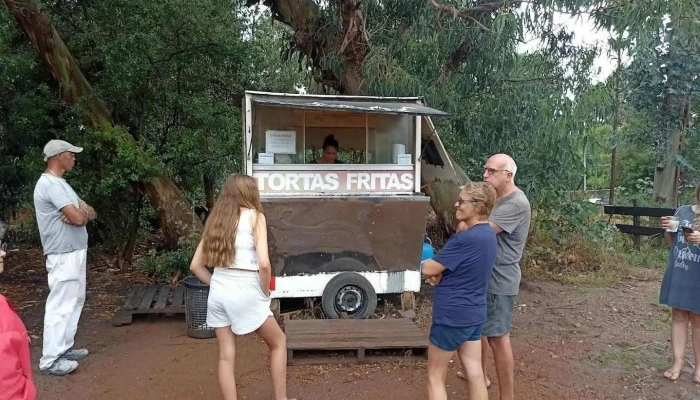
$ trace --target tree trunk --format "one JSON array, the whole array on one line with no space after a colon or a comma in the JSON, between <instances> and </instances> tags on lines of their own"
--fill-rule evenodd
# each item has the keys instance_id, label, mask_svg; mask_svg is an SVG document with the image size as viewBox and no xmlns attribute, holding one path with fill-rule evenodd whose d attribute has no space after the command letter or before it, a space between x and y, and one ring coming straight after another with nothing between
<instances>
[{"instance_id":1,"label":"tree trunk","mask_svg":"<svg viewBox=\"0 0 700 400\"><path fill-rule=\"evenodd\" d=\"M681 126L677 129L669 133L667 141L667 148L665 156L658 158L654 176L653 193L653 198L654 202L670 207L674 207L677 202L680 171L676 161L681 149L684 133L688 126L689 121L688 116L690 104L690 99L687 95L681 105L680 116ZM668 109L672 102L672 95L667 94L664 103L664 109Z\"/></svg>"},{"instance_id":2,"label":"tree trunk","mask_svg":"<svg viewBox=\"0 0 700 400\"><path fill-rule=\"evenodd\" d=\"M127 242L123 250L122 259L124 263L130 266L133 264L133 256L136 240L138 234L140 218L143 202L143 193L140 189L135 192L135 208Z\"/></svg>"},{"instance_id":3,"label":"tree trunk","mask_svg":"<svg viewBox=\"0 0 700 400\"><path fill-rule=\"evenodd\" d=\"M50 16L42 11L38 0L3 0L18 24L31 40L47 70L57 82L61 98L69 104L77 104L79 100L83 102L86 110L84 118L91 127L107 127L112 125L112 120L106 108L99 98L93 95L91 87L78 67L74 59L51 23ZM201 231L202 225L195 214L191 203L167 175L161 174L150 182L143 182L144 186L153 207L159 211L167 241L171 243L177 243L179 238ZM123 130L123 134L134 140L127 132Z\"/></svg>"},{"instance_id":4,"label":"tree trunk","mask_svg":"<svg viewBox=\"0 0 700 400\"><path fill-rule=\"evenodd\" d=\"M209 212L213 209L215 201L215 181L213 177L208 174L204 174L203 178L206 206Z\"/></svg>"}]
</instances>

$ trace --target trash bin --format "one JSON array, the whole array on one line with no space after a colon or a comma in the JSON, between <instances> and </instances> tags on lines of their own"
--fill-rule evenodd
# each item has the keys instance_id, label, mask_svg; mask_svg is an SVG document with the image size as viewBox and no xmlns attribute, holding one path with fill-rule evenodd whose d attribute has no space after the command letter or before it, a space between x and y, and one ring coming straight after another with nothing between
<instances>
[{"instance_id":1,"label":"trash bin","mask_svg":"<svg viewBox=\"0 0 700 400\"><path fill-rule=\"evenodd\" d=\"M209 285L204 284L195 276L184 277L185 297L185 305L187 329L187 335L190 337L204 339L215 337L215 330L206 325L207 307L207 303L209 291Z\"/></svg>"}]
</instances>

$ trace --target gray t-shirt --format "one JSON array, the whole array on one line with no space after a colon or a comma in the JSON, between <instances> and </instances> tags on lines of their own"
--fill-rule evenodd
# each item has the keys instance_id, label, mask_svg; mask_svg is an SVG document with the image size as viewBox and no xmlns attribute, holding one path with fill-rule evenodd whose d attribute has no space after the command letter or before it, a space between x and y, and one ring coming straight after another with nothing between
<instances>
[{"instance_id":1,"label":"gray t-shirt","mask_svg":"<svg viewBox=\"0 0 700 400\"><path fill-rule=\"evenodd\" d=\"M497 236L497 251L496 262L488 290L490 294L505 295L517 295L521 278L521 271L519 263L523 254L529 230L531 215L530 203L524 193L519 189L513 193L503 198L497 200L490 216L489 220L499 226L502 230Z\"/></svg>"},{"instance_id":2,"label":"gray t-shirt","mask_svg":"<svg viewBox=\"0 0 700 400\"><path fill-rule=\"evenodd\" d=\"M45 255L66 253L87 248L88 237L86 227L67 224L61 221L62 208L71 204L78 208L81 200L68 183L63 179L45 173L39 178L34 191L34 202L36 217L43 249Z\"/></svg>"}]
</instances>

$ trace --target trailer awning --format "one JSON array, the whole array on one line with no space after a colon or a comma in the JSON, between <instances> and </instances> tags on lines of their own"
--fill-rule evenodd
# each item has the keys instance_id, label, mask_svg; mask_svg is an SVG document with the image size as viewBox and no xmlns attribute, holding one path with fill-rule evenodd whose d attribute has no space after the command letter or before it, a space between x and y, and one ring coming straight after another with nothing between
<instances>
[{"instance_id":1,"label":"trailer awning","mask_svg":"<svg viewBox=\"0 0 700 400\"><path fill-rule=\"evenodd\" d=\"M370 102L368 101L354 101L329 99L295 98L252 97L252 102L263 105L304 109L341 111L386 114L418 115L425 116L445 116L449 115L448 113L416 103L405 102L379 101Z\"/></svg>"}]
</instances>

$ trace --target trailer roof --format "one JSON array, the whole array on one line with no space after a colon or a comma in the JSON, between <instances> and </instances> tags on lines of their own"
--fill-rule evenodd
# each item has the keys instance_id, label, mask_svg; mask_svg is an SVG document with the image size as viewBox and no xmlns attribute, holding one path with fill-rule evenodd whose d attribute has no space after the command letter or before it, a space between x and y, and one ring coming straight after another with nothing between
<instances>
[{"instance_id":1,"label":"trailer roof","mask_svg":"<svg viewBox=\"0 0 700 400\"><path fill-rule=\"evenodd\" d=\"M448 116L448 113L417 103L421 98L392 98L347 96L290 95L282 94L249 92L253 103L271 106L318 110L327 110L384 114L400 114L430 116Z\"/></svg>"}]
</instances>

